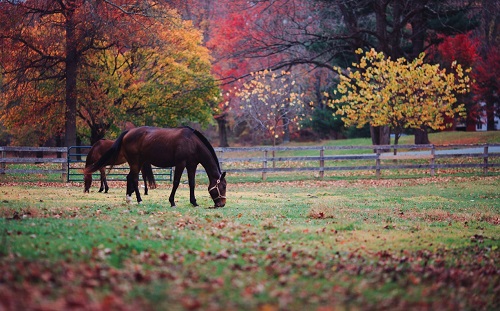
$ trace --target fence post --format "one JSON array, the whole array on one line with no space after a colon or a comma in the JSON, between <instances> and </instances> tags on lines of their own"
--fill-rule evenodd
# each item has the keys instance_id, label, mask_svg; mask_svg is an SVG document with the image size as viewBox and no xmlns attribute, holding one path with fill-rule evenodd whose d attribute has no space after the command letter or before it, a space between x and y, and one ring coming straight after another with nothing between
<instances>
[{"instance_id":1,"label":"fence post","mask_svg":"<svg viewBox=\"0 0 500 311\"><path fill-rule=\"evenodd\" d=\"M319 178L322 179L324 178L324 146L322 146L320 150L320 167Z\"/></svg>"},{"instance_id":2,"label":"fence post","mask_svg":"<svg viewBox=\"0 0 500 311\"><path fill-rule=\"evenodd\" d=\"M483 171L484 175L487 175L488 173L488 153L489 149L487 144L486 146L484 146L483 163Z\"/></svg>"},{"instance_id":3,"label":"fence post","mask_svg":"<svg viewBox=\"0 0 500 311\"><path fill-rule=\"evenodd\" d=\"M5 174L6 164L5 162L0 162L0 172L1 174ZM1 159L6 158L6 152L7 151L3 150L1 152Z\"/></svg>"},{"instance_id":4,"label":"fence post","mask_svg":"<svg viewBox=\"0 0 500 311\"><path fill-rule=\"evenodd\" d=\"M67 148L66 151L66 152L61 154L61 159L64 155L65 160L66 158L66 163L62 163L61 166L62 173L61 176L63 182L69 182L68 161L68 156L69 152Z\"/></svg>"},{"instance_id":5,"label":"fence post","mask_svg":"<svg viewBox=\"0 0 500 311\"><path fill-rule=\"evenodd\" d=\"M267 165L268 151L266 150L264 150L264 159L263 163L262 180L265 181L266 179L266 173Z\"/></svg>"},{"instance_id":6,"label":"fence post","mask_svg":"<svg viewBox=\"0 0 500 311\"><path fill-rule=\"evenodd\" d=\"M435 176L435 145L432 145L431 150L431 157L430 162L431 168L430 172L432 178L433 177Z\"/></svg>"},{"instance_id":7,"label":"fence post","mask_svg":"<svg viewBox=\"0 0 500 311\"><path fill-rule=\"evenodd\" d=\"M380 149L376 149L376 176L378 180L380 177L380 163L381 163L380 159L381 151Z\"/></svg>"}]
</instances>

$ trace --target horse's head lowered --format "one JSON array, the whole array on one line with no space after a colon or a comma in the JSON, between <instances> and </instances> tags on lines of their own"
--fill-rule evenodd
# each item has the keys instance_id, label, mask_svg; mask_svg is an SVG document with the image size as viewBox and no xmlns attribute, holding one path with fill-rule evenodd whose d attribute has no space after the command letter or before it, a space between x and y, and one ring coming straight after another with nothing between
<instances>
[{"instance_id":1,"label":"horse's head lowered","mask_svg":"<svg viewBox=\"0 0 500 311\"><path fill-rule=\"evenodd\" d=\"M226 172L223 172L217 180L214 180L210 182L208 190L215 204L215 207L221 207L225 206L226 200L226 189L227 183L225 179Z\"/></svg>"},{"instance_id":2,"label":"horse's head lowered","mask_svg":"<svg viewBox=\"0 0 500 311\"><path fill-rule=\"evenodd\" d=\"M84 174L84 193L89 193L89 190L92 185L92 174L90 173L88 174Z\"/></svg>"}]
</instances>

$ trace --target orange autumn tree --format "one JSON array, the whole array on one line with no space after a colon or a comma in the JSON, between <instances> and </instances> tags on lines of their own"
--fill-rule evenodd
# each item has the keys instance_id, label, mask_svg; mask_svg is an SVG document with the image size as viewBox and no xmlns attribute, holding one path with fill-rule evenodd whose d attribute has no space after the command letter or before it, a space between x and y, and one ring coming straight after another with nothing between
<instances>
[{"instance_id":1,"label":"orange autumn tree","mask_svg":"<svg viewBox=\"0 0 500 311\"><path fill-rule=\"evenodd\" d=\"M63 138L66 146L75 145L78 125L78 134L97 137L119 117L135 118L142 117L140 124L145 124L145 120L157 121L163 126L162 114L171 114L171 118L182 121L201 118L204 123L211 112L210 105L217 90L209 73L210 59L207 50L201 47L201 34L190 24L182 21L176 11L170 9L166 2L119 0L102 1L88 0L25 0L27 1L0 1L1 32L0 41L0 72L2 76L2 91L0 95L0 104L3 112L2 121L10 131L14 131L24 124L36 122L38 139L42 143L54 135ZM100 126L102 130L84 130L92 114L92 126ZM178 113L189 113L186 118ZM189 109L184 109L183 105L189 105Z\"/></svg>"},{"instance_id":2,"label":"orange autumn tree","mask_svg":"<svg viewBox=\"0 0 500 311\"><path fill-rule=\"evenodd\" d=\"M346 126L356 125L360 128L368 123L373 126L389 126L395 134L395 144L397 145L403 130L408 128L419 129L425 126L435 130L440 130L446 128L445 116L452 118L457 114L462 114L464 110L463 104L457 104L456 94L464 94L468 92L470 80L467 74L470 70L465 70L456 62L451 65L452 72L448 73L438 65L424 63L424 52L417 58L410 62L403 58L395 60L385 57L383 53L371 49L362 56L359 62L352 64L357 70L338 71L340 81L335 92L340 93L340 98L331 101L330 105L337 110L337 114L342 115ZM356 54L363 54L362 49L357 49Z\"/></svg>"},{"instance_id":3,"label":"orange autumn tree","mask_svg":"<svg viewBox=\"0 0 500 311\"><path fill-rule=\"evenodd\" d=\"M2 76L0 98L0 108L2 112L0 119L12 136L12 143L18 145L41 145L51 137L64 132L65 111L64 106L64 89L61 85L64 70L63 57L59 51L61 37L59 31L47 25L53 22L61 23L61 16L42 16L28 28L23 30L20 21L24 9L19 8L7 15L7 4L3 3L1 9L3 16L1 43L3 47L0 52L0 60ZM15 44L8 36L14 36L18 41L29 42L30 48L25 48L24 44ZM23 33L23 38L15 37Z\"/></svg>"},{"instance_id":4,"label":"orange autumn tree","mask_svg":"<svg viewBox=\"0 0 500 311\"><path fill-rule=\"evenodd\" d=\"M41 130L48 135L59 135L64 138L65 146L76 145L77 102L81 91L77 88L78 78L82 68L86 66L85 57L98 51L106 49L120 42L127 41L127 36L147 24L150 7L149 1L144 1L140 6L129 0L103 1L69 0L50 1L46 0L37 0L15 1L7 0L0 2L0 15L2 19L0 44L3 48L0 55L0 67L4 74L3 85L3 95L0 99L5 109L25 109L18 106L42 106L46 109L62 111L62 115L52 118L63 125L57 125L58 132L47 133L52 129L46 127ZM25 95L25 90L38 93L44 93L46 84L54 85L54 94L48 98L39 94ZM49 114L25 115L25 122L29 122L35 118L37 122ZM7 119L7 127L12 128L9 121Z\"/></svg>"},{"instance_id":5,"label":"orange autumn tree","mask_svg":"<svg viewBox=\"0 0 500 311\"><path fill-rule=\"evenodd\" d=\"M202 34L192 26L191 22L181 20L172 10L168 19L158 18L154 28L150 32L148 39L155 43L146 46L131 48L124 47L107 49L88 59L93 63L81 74L82 89L86 90L81 97L79 113L80 119L87 124L86 128L92 141L101 138L101 133L110 128L117 133L119 121L127 120L139 125L145 124L159 126L177 126L187 122L197 122L203 125L210 123L217 112L218 97L220 92L211 73L211 58L207 49L202 46Z\"/></svg>"}]
</instances>

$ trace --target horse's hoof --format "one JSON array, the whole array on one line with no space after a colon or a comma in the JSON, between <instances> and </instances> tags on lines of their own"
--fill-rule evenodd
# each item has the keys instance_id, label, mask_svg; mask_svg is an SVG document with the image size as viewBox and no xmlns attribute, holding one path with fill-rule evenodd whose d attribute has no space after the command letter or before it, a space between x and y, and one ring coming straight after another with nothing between
<instances>
[{"instance_id":1,"label":"horse's hoof","mask_svg":"<svg viewBox=\"0 0 500 311\"><path fill-rule=\"evenodd\" d=\"M141 205L142 203L142 201L140 201L139 200L138 205Z\"/></svg>"},{"instance_id":2,"label":"horse's hoof","mask_svg":"<svg viewBox=\"0 0 500 311\"><path fill-rule=\"evenodd\" d=\"M128 195L126 195L126 202L130 204L132 201L132 197Z\"/></svg>"}]
</instances>

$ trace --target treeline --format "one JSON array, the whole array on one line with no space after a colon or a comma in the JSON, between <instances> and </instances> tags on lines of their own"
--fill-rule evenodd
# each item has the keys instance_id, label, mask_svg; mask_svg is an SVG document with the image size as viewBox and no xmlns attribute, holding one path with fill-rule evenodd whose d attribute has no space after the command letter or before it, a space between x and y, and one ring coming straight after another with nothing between
<instances>
[{"instance_id":1,"label":"treeline","mask_svg":"<svg viewBox=\"0 0 500 311\"><path fill-rule=\"evenodd\" d=\"M482 114L486 115L488 129L494 129L494 117L499 114L499 83L497 78L500 74L499 29L500 4L496 1L380 0L299 0L257 1L231 0L141 1L115 0L111 1L71 0L61 1L25 0L0 2L1 34L0 69L2 114L0 121L2 143L38 145L48 144L71 145L81 141L87 143L116 135L128 121L138 125L174 126L188 123L217 124L221 146L227 146L231 138L252 143L278 143L299 137L320 138L370 134L376 143L386 143L391 131L385 126L367 126L362 129L347 128L328 101L335 99L339 76L337 67L346 69L361 59L354 51L374 49L393 59L404 58L411 61L425 51L424 61L449 69L455 60L465 68L472 68L470 92L458 96L458 102L465 104L465 122L468 128L474 127ZM248 82L264 72L270 72L257 93L248 87ZM415 130L416 143L427 142L427 128ZM275 107L256 116L250 108ZM278 89L287 89L289 94L276 96ZM290 103L299 105L301 109L291 108Z\"/></svg>"}]
</instances>

